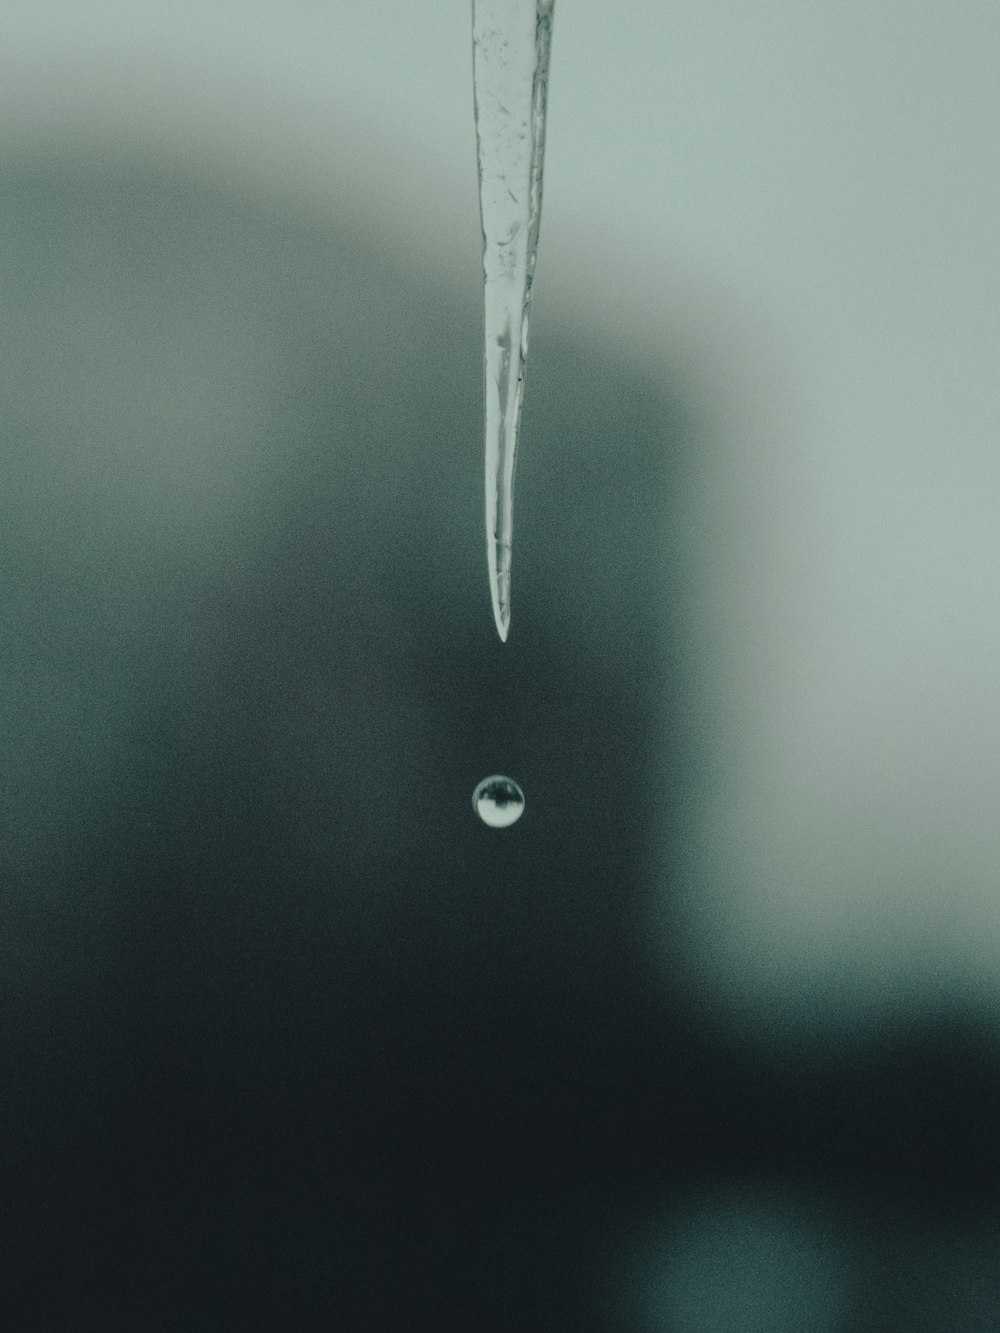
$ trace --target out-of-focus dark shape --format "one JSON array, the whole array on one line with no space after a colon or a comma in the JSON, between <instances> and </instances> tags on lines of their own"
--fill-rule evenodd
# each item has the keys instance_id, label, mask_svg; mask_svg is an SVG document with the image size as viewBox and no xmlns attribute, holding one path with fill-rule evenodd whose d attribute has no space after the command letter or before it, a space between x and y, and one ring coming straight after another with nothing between
<instances>
[{"instance_id":1,"label":"out-of-focus dark shape","mask_svg":"<svg viewBox=\"0 0 1000 1333\"><path fill-rule=\"evenodd\" d=\"M978 1305L979 1255L996 1227L998 1061L980 1015L914 1014L889 1034L833 1047L797 1037L761 1056L738 1025L716 1028L661 976L648 922L688 872L674 829L703 778L694 692L679 663L669 534L684 531L699 404L539 322L533 352L537 399L525 425L518 637L500 651L482 599L478 302L423 283L406 256L377 248L363 218L335 227L152 162L27 157L1 174L3 518L0 527L4 659L0 936L4 1325L13 1329L571 1329L619 1328L630 1255L666 1236L667 1268L701 1290L637 1308L653 1333L661 1309L711 1310L741 1288L709 1241L711 1204L742 1178L822 1219L880 1246L878 1268L839 1266L806 1235L799 1259L775 1256L789 1221L735 1222L755 1278L800 1294L847 1291L843 1328L922 1327L900 1279L920 1233L941 1237L959 1214L975 1236L936 1326ZM468 792L489 771L517 772L533 815L501 838L474 818Z\"/></svg>"}]
</instances>

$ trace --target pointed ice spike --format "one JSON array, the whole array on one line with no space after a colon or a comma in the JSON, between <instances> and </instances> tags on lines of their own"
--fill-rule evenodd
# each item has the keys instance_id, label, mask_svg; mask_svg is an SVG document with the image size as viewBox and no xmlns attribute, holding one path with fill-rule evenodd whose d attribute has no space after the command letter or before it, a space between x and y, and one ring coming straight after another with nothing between
<instances>
[{"instance_id":1,"label":"pointed ice spike","mask_svg":"<svg viewBox=\"0 0 1000 1333\"><path fill-rule=\"evenodd\" d=\"M528 321L540 223L548 68L554 0L473 0L473 67L484 263L485 315L484 325L485 507L487 554L494 617L501 640L506 641L509 628L514 478L528 341Z\"/></svg>"}]
</instances>

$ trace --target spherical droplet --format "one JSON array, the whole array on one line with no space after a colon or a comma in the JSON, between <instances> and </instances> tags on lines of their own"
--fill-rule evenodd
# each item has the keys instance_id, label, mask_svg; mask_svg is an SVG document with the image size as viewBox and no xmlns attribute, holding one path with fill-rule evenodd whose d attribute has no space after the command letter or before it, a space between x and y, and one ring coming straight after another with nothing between
<instances>
[{"instance_id":1,"label":"spherical droplet","mask_svg":"<svg viewBox=\"0 0 1000 1333\"><path fill-rule=\"evenodd\" d=\"M525 803L523 791L515 781L502 775L492 775L482 780L477 786L472 797L473 807L486 825L496 828L508 827L517 821L523 812Z\"/></svg>"}]
</instances>

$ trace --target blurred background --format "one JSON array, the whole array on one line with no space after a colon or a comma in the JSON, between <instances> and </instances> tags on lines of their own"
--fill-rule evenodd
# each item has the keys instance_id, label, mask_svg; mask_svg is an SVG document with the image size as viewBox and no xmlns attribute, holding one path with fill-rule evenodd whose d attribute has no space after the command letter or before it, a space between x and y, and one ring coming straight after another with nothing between
<instances>
[{"instance_id":1,"label":"blurred background","mask_svg":"<svg viewBox=\"0 0 1000 1333\"><path fill-rule=\"evenodd\" d=\"M468 2L33 2L5 4L0 70L0 569L0 1152L6 1329L20 1330L439 1329L747 1333L792 1330L993 1330L1000 1305L1000 853L998 315L997 14L993 5L654 3L561 2L555 17L544 208L517 492L511 642L492 629L482 529L481 273ZM526 790L523 820L499 833L476 821L469 795L488 772L509 772Z\"/></svg>"}]
</instances>

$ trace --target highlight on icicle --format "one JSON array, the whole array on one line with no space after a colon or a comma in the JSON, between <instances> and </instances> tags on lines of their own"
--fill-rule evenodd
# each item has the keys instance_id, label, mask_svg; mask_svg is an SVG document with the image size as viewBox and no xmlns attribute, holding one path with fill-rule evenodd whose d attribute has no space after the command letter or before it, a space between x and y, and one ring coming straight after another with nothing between
<instances>
[{"instance_id":1,"label":"highlight on icicle","mask_svg":"<svg viewBox=\"0 0 1000 1333\"><path fill-rule=\"evenodd\" d=\"M548 71L554 0L473 0L473 74L483 246L484 286L485 509L488 569L494 618L500 638L505 642L509 632L513 519L513 488L528 342L528 322L540 222Z\"/></svg>"}]
</instances>

